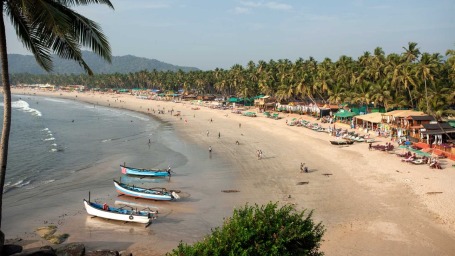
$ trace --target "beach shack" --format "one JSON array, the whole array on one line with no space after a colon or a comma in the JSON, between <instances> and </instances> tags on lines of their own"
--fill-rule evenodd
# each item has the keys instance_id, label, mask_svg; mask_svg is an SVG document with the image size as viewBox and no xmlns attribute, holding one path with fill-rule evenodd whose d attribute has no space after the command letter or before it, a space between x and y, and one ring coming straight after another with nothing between
<instances>
[{"instance_id":1,"label":"beach shack","mask_svg":"<svg viewBox=\"0 0 455 256\"><path fill-rule=\"evenodd\" d=\"M317 104L317 106L319 109L319 115L320 117L331 116L339 110L339 106L334 104Z\"/></svg>"},{"instance_id":2,"label":"beach shack","mask_svg":"<svg viewBox=\"0 0 455 256\"><path fill-rule=\"evenodd\" d=\"M356 113L352 112L349 111L344 109L340 109L337 113L334 114L336 121L343 123L347 123L347 124L351 123L351 126L353 126L352 123L353 117L357 115Z\"/></svg>"},{"instance_id":3,"label":"beach shack","mask_svg":"<svg viewBox=\"0 0 455 256\"><path fill-rule=\"evenodd\" d=\"M276 100L270 96L256 96L254 100L254 106L258 108L263 111L272 110L275 108Z\"/></svg>"},{"instance_id":4,"label":"beach shack","mask_svg":"<svg viewBox=\"0 0 455 256\"><path fill-rule=\"evenodd\" d=\"M437 155L443 155L452 159L455 160L455 145L454 147L455 139L455 128L446 122L432 122L427 124L423 124L421 130L420 134L421 138L421 143L417 143L419 147L426 147L426 145L420 145L424 143L434 150L432 151Z\"/></svg>"},{"instance_id":5,"label":"beach shack","mask_svg":"<svg viewBox=\"0 0 455 256\"><path fill-rule=\"evenodd\" d=\"M363 115L358 115L353 118L355 123L355 127L360 127L367 130L377 130L379 127L381 123L382 119L382 113L376 112L375 113L371 113Z\"/></svg>"},{"instance_id":6,"label":"beach shack","mask_svg":"<svg viewBox=\"0 0 455 256\"><path fill-rule=\"evenodd\" d=\"M424 116L410 116L406 117L406 118L408 125L407 127L409 131L409 136L414 139L411 140L415 141L419 141L421 138L420 132L423 127L423 124L428 124L437 120L432 116L426 115L422 115Z\"/></svg>"},{"instance_id":7,"label":"beach shack","mask_svg":"<svg viewBox=\"0 0 455 256\"><path fill-rule=\"evenodd\" d=\"M408 110L393 110L393 111L382 113L382 117L381 124L379 128L379 133L385 136L390 136L394 139L399 140L404 140L411 139L410 134L410 123L407 117L412 116L425 116L426 114L420 111Z\"/></svg>"}]
</instances>

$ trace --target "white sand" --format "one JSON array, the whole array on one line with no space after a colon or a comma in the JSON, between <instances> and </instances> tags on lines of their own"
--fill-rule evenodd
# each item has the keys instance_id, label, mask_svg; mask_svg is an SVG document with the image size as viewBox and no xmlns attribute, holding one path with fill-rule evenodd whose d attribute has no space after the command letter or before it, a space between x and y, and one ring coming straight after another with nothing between
<instances>
[{"instance_id":1,"label":"white sand","mask_svg":"<svg viewBox=\"0 0 455 256\"><path fill-rule=\"evenodd\" d=\"M229 187L241 190L241 196L225 200L233 207L243 205L247 202L261 204L273 201L296 204L297 209L314 209L314 218L324 224L327 229L321 249L328 255L452 255L455 250L455 168L451 167L453 161L443 159L443 170L432 170L427 165L419 166L402 163L396 155L377 151L368 151L368 144L362 143L346 147L333 146L328 141L334 138L325 133L318 133L305 128L287 126L285 121L295 117L315 121L309 116L287 115L279 120L268 119L260 115L255 118L233 114L227 110L216 110L203 107L194 111L191 104L143 100L127 95L80 93L43 92L13 89L16 94L34 94L70 98L97 104L151 113L146 110L165 108L165 113L157 116L173 125L178 135L186 141L200 145L208 150L209 145L213 148L213 157L225 158L232 166L232 174L239 178ZM176 238L175 243L163 243L151 250L148 243L139 241L128 248L135 255L160 255L174 248L181 238ZM219 185L223 177L208 176L205 182ZM300 173L300 162L306 163L311 173ZM171 109L181 112L181 119L166 112ZM263 159L258 160L255 153L260 148L264 153ZM303 181L310 182L305 185L295 185ZM207 129L211 134L206 136ZM427 192L443 192L433 194ZM240 145L234 144L238 140Z\"/></svg>"}]
</instances>

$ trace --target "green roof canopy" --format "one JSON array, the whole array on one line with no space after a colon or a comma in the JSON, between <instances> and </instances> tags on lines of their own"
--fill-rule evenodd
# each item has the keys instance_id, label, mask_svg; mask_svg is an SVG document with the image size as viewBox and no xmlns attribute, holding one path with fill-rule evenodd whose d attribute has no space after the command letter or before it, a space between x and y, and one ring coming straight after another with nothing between
<instances>
[{"instance_id":1,"label":"green roof canopy","mask_svg":"<svg viewBox=\"0 0 455 256\"><path fill-rule=\"evenodd\" d=\"M344 111L340 111L336 113L335 114L336 117L345 118L356 116L357 114L352 112Z\"/></svg>"}]
</instances>

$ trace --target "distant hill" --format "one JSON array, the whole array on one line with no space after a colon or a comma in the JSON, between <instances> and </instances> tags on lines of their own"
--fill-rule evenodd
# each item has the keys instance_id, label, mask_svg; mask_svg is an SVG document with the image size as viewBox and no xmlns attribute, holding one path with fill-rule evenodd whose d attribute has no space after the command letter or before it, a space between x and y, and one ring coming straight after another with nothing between
<instances>
[{"instance_id":1,"label":"distant hill","mask_svg":"<svg viewBox=\"0 0 455 256\"><path fill-rule=\"evenodd\" d=\"M127 73L136 72L143 70L151 71L155 69L158 71L177 71L180 69L185 72L189 71L200 70L194 67L188 67L178 66L162 62L155 59L149 59L130 55L122 56L113 56L111 65L106 62L95 54L88 51L83 51L83 58L95 74ZM18 73L43 74L47 74L36 62L35 58L31 55L8 54L9 70L11 74ZM58 74L80 74L85 72L83 70L75 61L65 60L53 55L53 73Z\"/></svg>"}]
</instances>

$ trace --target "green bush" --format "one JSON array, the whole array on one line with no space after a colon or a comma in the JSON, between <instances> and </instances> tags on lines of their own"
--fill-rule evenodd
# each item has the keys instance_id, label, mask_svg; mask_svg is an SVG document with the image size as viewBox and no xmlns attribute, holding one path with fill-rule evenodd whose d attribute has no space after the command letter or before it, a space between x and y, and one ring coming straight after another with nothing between
<instances>
[{"instance_id":1,"label":"green bush","mask_svg":"<svg viewBox=\"0 0 455 256\"><path fill-rule=\"evenodd\" d=\"M268 203L267 205L259 207L258 205L252 206L247 205L243 208L234 210L233 216L225 220L221 228L215 228L210 235L206 236L203 240L192 245L185 244L181 242L177 248L167 255L189 256L194 255L200 256L201 255L230 255L234 256L247 255L324 255L319 250L320 243L325 230L321 223L315 224L312 219L312 211L305 216L305 210L300 213L296 211L294 206L288 205L279 208L277 203Z\"/></svg>"}]
</instances>

